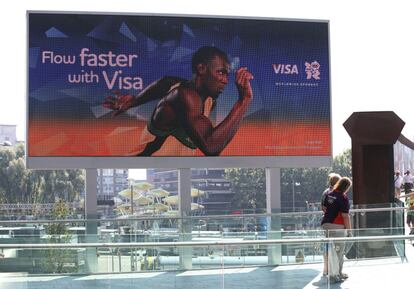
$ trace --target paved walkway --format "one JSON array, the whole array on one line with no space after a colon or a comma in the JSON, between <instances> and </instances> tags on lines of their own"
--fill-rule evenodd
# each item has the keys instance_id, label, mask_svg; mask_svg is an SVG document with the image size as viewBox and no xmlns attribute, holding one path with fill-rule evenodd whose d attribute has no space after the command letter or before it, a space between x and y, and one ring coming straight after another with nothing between
<instances>
[{"instance_id":1,"label":"paved walkway","mask_svg":"<svg viewBox=\"0 0 414 289\"><path fill-rule=\"evenodd\" d=\"M102 289L130 289L134 288L157 289L210 289L214 288L231 289L279 289L344 288L363 289L368 288L383 289L396 288L414 288L408 277L414 274L414 248L407 242L406 254L408 259L402 262L400 258L394 258L358 261L349 261L345 263L344 272L350 275L349 279L339 284L328 284L327 280L321 274L321 264L295 265L272 267L256 267L209 270L195 270L179 272L156 272L121 274L110 274L79 276L27 276L22 273L16 273L12 274L0 273L0 289Z\"/></svg>"}]
</instances>

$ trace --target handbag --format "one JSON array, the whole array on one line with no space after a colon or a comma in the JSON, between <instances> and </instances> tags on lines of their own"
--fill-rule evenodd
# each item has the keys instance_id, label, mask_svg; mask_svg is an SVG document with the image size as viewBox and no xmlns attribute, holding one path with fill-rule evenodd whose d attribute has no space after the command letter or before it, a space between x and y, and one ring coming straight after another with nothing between
<instances>
[{"instance_id":1,"label":"handbag","mask_svg":"<svg viewBox=\"0 0 414 289\"><path fill-rule=\"evenodd\" d=\"M338 276L339 274L339 261L336 249L335 250L335 245L333 242L329 242L331 243L328 243L328 275L331 277Z\"/></svg>"}]
</instances>

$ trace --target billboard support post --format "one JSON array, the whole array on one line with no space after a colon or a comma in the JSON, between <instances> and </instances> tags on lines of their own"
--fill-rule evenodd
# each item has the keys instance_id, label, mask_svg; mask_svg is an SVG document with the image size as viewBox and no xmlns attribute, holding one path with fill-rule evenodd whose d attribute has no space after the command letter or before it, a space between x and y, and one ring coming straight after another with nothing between
<instances>
[{"instance_id":1,"label":"billboard support post","mask_svg":"<svg viewBox=\"0 0 414 289\"><path fill-rule=\"evenodd\" d=\"M97 211L97 169L86 169L86 182L85 205L85 220L96 219L98 218ZM92 248L88 248L86 252L86 271L90 273L97 273L98 263L96 249ZM85 237L87 242L97 242L97 222L87 222L85 226Z\"/></svg>"},{"instance_id":2,"label":"billboard support post","mask_svg":"<svg viewBox=\"0 0 414 289\"><path fill-rule=\"evenodd\" d=\"M271 214L280 213L281 207L281 201L280 178L280 168L265 168L266 180L266 213ZM272 217L268 217L268 239L281 239L281 220L279 215L277 215ZM282 257L281 254L281 245L274 245L268 247L268 265L274 265L281 264Z\"/></svg>"},{"instance_id":3,"label":"billboard support post","mask_svg":"<svg viewBox=\"0 0 414 289\"><path fill-rule=\"evenodd\" d=\"M191 214L191 168L182 168L178 170L178 186L179 208L179 216L181 217L180 221L179 232L181 241L191 241L192 226L190 218L183 218ZM192 268L192 247L182 247L179 251L179 257L180 269L184 269L186 270Z\"/></svg>"}]
</instances>

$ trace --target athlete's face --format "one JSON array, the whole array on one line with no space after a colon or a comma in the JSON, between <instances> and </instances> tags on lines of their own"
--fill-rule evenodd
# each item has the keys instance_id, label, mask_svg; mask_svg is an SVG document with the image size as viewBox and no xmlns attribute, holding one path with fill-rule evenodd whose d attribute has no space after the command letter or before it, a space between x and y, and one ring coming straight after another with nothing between
<instances>
[{"instance_id":1,"label":"athlete's face","mask_svg":"<svg viewBox=\"0 0 414 289\"><path fill-rule=\"evenodd\" d=\"M205 73L203 79L204 86L211 97L216 97L223 92L225 87L228 83L228 79L230 70L230 66L226 59L218 56L215 56L211 61L207 63Z\"/></svg>"}]
</instances>

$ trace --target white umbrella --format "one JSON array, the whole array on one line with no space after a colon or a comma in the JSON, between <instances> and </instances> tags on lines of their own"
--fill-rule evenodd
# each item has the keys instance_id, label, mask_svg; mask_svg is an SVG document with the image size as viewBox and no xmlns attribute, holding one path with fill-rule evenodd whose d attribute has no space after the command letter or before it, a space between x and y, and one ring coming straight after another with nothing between
<instances>
[{"instance_id":1,"label":"white umbrella","mask_svg":"<svg viewBox=\"0 0 414 289\"><path fill-rule=\"evenodd\" d=\"M143 196L139 196L138 198L134 198L134 202L135 202L140 205L145 205L152 204L154 202L152 198L147 197Z\"/></svg>"},{"instance_id":2,"label":"white umbrella","mask_svg":"<svg viewBox=\"0 0 414 289\"><path fill-rule=\"evenodd\" d=\"M166 204L171 205L178 205L178 196L176 195L172 196L169 196L164 198L163 200Z\"/></svg>"},{"instance_id":3,"label":"white umbrella","mask_svg":"<svg viewBox=\"0 0 414 289\"><path fill-rule=\"evenodd\" d=\"M167 191L163 189L157 188L159 189L153 189L148 192L148 194L152 195L156 197L161 198L168 196L170 193Z\"/></svg>"},{"instance_id":4,"label":"white umbrella","mask_svg":"<svg viewBox=\"0 0 414 289\"><path fill-rule=\"evenodd\" d=\"M194 197L192 198L202 196L206 193L205 192L196 188L191 188L191 197Z\"/></svg>"},{"instance_id":5,"label":"white umbrella","mask_svg":"<svg viewBox=\"0 0 414 289\"><path fill-rule=\"evenodd\" d=\"M205 206L195 203L191 203L191 210L203 209L204 207Z\"/></svg>"},{"instance_id":6,"label":"white umbrella","mask_svg":"<svg viewBox=\"0 0 414 289\"><path fill-rule=\"evenodd\" d=\"M122 204L121 204L117 206L117 209L127 209L131 207L131 205L129 204L124 204L126 203Z\"/></svg>"},{"instance_id":7,"label":"white umbrella","mask_svg":"<svg viewBox=\"0 0 414 289\"><path fill-rule=\"evenodd\" d=\"M136 183L132 185L134 190L143 191L149 190L153 188L154 186L151 184L147 182L138 182L140 183Z\"/></svg>"},{"instance_id":8,"label":"white umbrella","mask_svg":"<svg viewBox=\"0 0 414 289\"><path fill-rule=\"evenodd\" d=\"M154 204L154 208L159 211L165 212L168 211L169 207L167 205L159 203L155 203L157 204Z\"/></svg>"},{"instance_id":9,"label":"white umbrella","mask_svg":"<svg viewBox=\"0 0 414 289\"><path fill-rule=\"evenodd\" d=\"M129 204L121 204L116 207L116 210L122 213L123 214L129 214L131 210L131 205Z\"/></svg>"},{"instance_id":10,"label":"white umbrella","mask_svg":"<svg viewBox=\"0 0 414 289\"><path fill-rule=\"evenodd\" d=\"M113 201L114 199L114 204L117 205L119 205L123 203L123 202L120 198L116 197L114 197Z\"/></svg>"},{"instance_id":11,"label":"white umbrella","mask_svg":"<svg viewBox=\"0 0 414 289\"><path fill-rule=\"evenodd\" d=\"M163 214L163 215L170 216L177 216L179 215L178 210L168 210L168 211Z\"/></svg>"},{"instance_id":12,"label":"white umbrella","mask_svg":"<svg viewBox=\"0 0 414 289\"><path fill-rule=\"evenodd\" d=\"M139 193L138 192L133 190L132 189L132 192L130 188L126 189L125 189L119 192L118 195L123 197L124 198L131 199L131 198L135 199L135 198L139 197Z\"/></svg>"}]
</instances>

